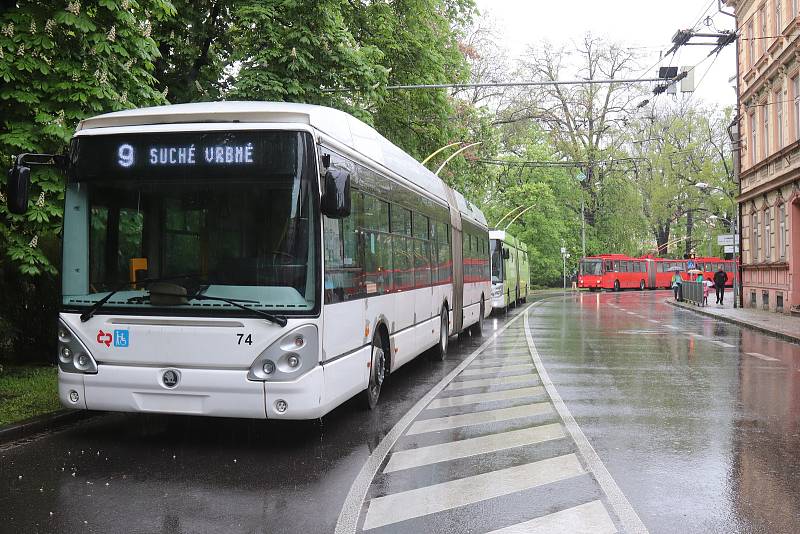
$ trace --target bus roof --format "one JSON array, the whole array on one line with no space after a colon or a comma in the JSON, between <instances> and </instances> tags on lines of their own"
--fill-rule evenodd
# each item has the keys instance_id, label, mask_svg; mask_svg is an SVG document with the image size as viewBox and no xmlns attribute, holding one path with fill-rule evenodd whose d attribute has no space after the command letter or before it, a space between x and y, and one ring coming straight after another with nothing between
<instances>
[{"instance_id":1,"label":"bus roof","mask_svg":"<svg viewBox=\"0 0 800 534\"><path fill-rule=\"evenodd\" d=\"M489 235L490 239L496 239L501 241L511 246L527 253L527 247L525 243L520 240L509 234L504 230L490 230Z\"/></svg>"},{"instance_id":2,"label":"bus roof","mask_svg":"<svg viewBox=\"0 0 800 534\"><path fill-rule=\"evenodd\" d=\"M228 101L224 102L208 102L168 105L119 111L85 119L79 123L77 131L106 128L168 124L217 123L235 122L240 123L279 123L308 125L339 142L351 147L360 154L400 176L447 204L447 186L439 177L365 123L345 112L328 107L306 104L279 102ZM455 191L456 203L461 214L484 226L488 225L484 215L474 204L467 201L459 192Z\"/></svg>"}]
</instances>

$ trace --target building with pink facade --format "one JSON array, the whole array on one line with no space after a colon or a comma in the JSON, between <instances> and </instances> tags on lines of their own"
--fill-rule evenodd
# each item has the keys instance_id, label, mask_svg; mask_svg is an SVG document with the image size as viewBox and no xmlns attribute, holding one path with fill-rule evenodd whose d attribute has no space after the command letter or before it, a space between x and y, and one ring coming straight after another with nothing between
<instances>
[{"instance_id":1,"label":"building with pink facade","mask_svg":"<svg viewBox=\"0 0 800 534\"><path fill-rule=\"evenodd\" d=\"M742 235L742 278L744 306L786 313L800 312L800 29L799 0L727 0L727 5L735 7L738 33L738 66L740 187L739 202Z\"/></svg>"}]
</instances>

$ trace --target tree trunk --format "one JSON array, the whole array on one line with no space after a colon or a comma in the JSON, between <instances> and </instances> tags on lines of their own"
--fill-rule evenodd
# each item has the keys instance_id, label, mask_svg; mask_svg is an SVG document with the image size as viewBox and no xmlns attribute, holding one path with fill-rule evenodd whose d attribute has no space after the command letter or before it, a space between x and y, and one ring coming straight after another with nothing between
<instances>
[{"instance_id":1,"label":"tree trunk","mask_svg":"<svg viewBox=\"0 0 800 534\"><path fill-rule=\"evenodd\" d=\"M668 245L670 237L670 226L666 224L656 229L655 234L657 245L657 256L666 256L668 252Z\"/></svg>"},{"instance_id":2,"label":"tree trunk","mask_svg":"<svg viewBox=\"0 0 800 534\"><path fill-rule=\"evenodd\" d=\"M693 217L693 210L689 210L687 213L686 230L685 253L687 255L692 252L693 246L692 234L694 222Z\"/></svg>"}]
</instances>

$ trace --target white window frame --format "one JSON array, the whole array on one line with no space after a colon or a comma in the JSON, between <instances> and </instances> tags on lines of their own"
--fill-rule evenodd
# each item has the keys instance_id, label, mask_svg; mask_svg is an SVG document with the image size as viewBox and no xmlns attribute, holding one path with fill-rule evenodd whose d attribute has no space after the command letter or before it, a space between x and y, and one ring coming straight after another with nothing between
<instances>
[{"instance_id":1,"label":"white window frame","mask_svg":"<svg viewBox=\"0 0 800 534\"><path fill-rule=\"evenodd\" d=\"M769 107L769 103L766 99L762 105L762 122L764 137L762 145L763 147L763 155L765 159L770 153L769 134L769 116L770 112Z\"/></svg>"},{"instance_id":2,"label":"white window frame","mask_svg":"<svg viewBox=\"0 0 800 534\"><path fill-rule=\"evenodd\" d=\"M750 126L751 141L750 154L750 161L751 165L755 165L757 158L757 121L756 112L750 114L749 118Z\"/></svg>"},{"instance_id":3,"label":"white window frame","mask_svg":"<svg viewBox=\"0 0 800 534\"><path fill-rule=\"evenodd\" d=\"M776 0L775 5L775 21L774 19L775 27L775 37L782 35L782 5L781 0Z\"/></svg>"},{"instance_id":4,"label":"white window frame","mask_svg":"<svg viewBox=\"0 0 800 534\"><path fill-rule=\"evenodd\" d=\"M786 243L787 222L786 218L787 216L786 203L781 203L779 207L779 228L778 232L779 248L779 258L782 262L786 260L786 249L787 241Z\"/></svg>"},{"instance_id":5,"label":"white window frame","mask_svg":"<svg viewBox=\"0 0 800 534\"><path fill-rule=\"evenodd\" d=\"M747 28L748 50L748 54L749 66L751 67L755 64L756 58L755 39L754 20L754 16L749 23Z\"/></svg>"}]
</instances>

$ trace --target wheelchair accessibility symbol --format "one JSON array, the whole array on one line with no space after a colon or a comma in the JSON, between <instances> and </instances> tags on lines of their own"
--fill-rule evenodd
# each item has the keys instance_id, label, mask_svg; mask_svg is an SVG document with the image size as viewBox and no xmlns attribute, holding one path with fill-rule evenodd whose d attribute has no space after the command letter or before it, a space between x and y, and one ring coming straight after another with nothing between
<instances>
[{"instance_id":1,"label":"wheelchair accessibility symbol","mask_svg":"<svg viewBox=\"0 0 800 534\"><path fill-rule=\"evenodd\" d=\"M117 329L119 330L114 330L113 338L115 347L125 348L129 346L129 330Z\"/></svg>"}]
</instances>

